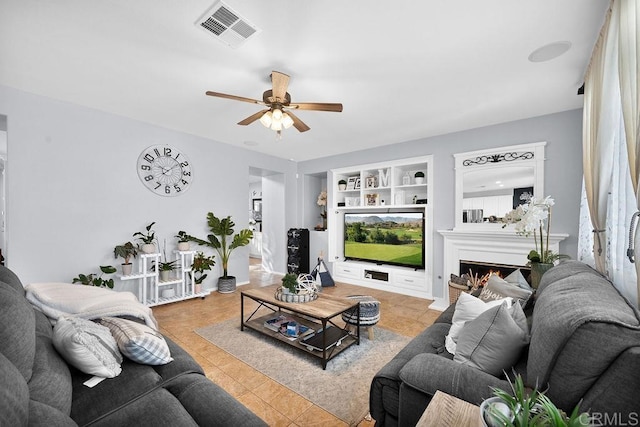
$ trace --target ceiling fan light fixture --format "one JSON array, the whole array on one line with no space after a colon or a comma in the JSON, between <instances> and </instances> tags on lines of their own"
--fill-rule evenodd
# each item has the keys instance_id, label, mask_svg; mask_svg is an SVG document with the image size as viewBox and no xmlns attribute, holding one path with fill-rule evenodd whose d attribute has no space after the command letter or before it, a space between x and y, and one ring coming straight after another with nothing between
<instances>
[{"instance_id":1,"label":"ceiling fan light fixture","mask_svg":"<svg viewBox=\"0 0 640 427\"><path fill-rule=\"evenodd\" d=\"M266 127L270 127L272 123L273 120L271 111L266 111L268 112L264 113L260 119L261 124Z\"/></svg>"},{"instance_id":2,"label":"ceiling fan light fixture","mask_svg":"<svg viewBox=\"0 0 640 427\"><path fill-rule=\"evenodd\" d=\"M283 116L283 111L278 108L274 108L272 114L273 119L274 121L278 121L282 120Z\"/></svg>"},{"instance_id":3,"label":"ceiling fan light fixture","mask_svg":"<svg viewBox=\"0 0 640 427\"><path fill-rule=\"evenodd\" d=\"M282 123L283 122L274 120L272 123L270 128L275 131L281 131L282 129Z\"/></svg>"},{"instance_id":4,"label":"ceiling fan light fixture","mask_svg":"<svg viewBox=\"0 0 640 427\"><path fill-rule=\"evenodd\" d=\"M289 129L294 123L292 118L285 112L284 114L283 112L282 124L285 129Z\"/></svg>"}]
</instances>

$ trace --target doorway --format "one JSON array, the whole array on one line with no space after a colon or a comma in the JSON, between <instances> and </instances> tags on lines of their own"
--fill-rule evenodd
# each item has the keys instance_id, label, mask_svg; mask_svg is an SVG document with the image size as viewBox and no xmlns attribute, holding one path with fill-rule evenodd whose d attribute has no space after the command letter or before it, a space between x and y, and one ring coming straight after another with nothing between
<instances>
[{"instance_id":1,"label":"doorway","mask_svg":"<svg viewBox=\"0 0 640 427\"><path fill-rule=\"evenodd\" d=\"M286 248L285 211L285 195L284 174L260 168L249 167L249 197L248 201L249 219L254 231L254 238L251 245L250 256L250 264L252 269L259 268L267 273L278 273L286 271Z\"/></svg>"}]
</instances>

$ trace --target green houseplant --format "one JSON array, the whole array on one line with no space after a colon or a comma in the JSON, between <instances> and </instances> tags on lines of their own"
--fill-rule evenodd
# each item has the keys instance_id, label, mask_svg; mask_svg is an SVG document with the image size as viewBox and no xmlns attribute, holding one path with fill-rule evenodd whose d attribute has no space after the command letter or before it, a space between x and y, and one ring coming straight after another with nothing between
<instances>
[{"instance_id":1,"label":"green houseplant","mask_svg":"<svg viewBox=\"0 0 640 427\"><path fill-rule=\"evenodd\" d=\"M179 251L188 251L190 248L190 246L187 233L184 231L179 231L177 235L175 236L178 240L178 246L177 246Z\"/></svg>"},{"instance_id":2,"label":"green houseplant","mask_svg":"<svg viewBox=\"0 0 640 427\"><path fill-rule=\"evenodd\" d=\"M188 240L202 246L206 246L214 249L217 253L222 263L223 274L218 281L218 291L222 293L227 293L235 291L236 287L236 281L235 277L228 274L228 265L231 253L237 248L248 245L254 233L248 229L242 229L236 235L234 229L235 225L230 216L223 218L218 218L211 211L207 215L207 223L211 233L207 237L207 241L187 234Z\"/></svg>"},{"instance_id":3,"label":"green houseplant","mask_svg":"<svg viewBox=\"0 0 640 427\"><path fill-rule=\"evenodd\" d=\"M557 408L545 394L537 389L527 390L521 377L518 373L515 377L513 382L508 378L511 389L507 391L498 388L492 387L494 397L487 399L482 403L480 408L483 425L488 426L505 426L524 427L537 426L560 427L570 427L589 426L590 422L588 414L580 412L578 404L570 415Z\"/></svg>"},{"instance_id":4,"label":"green houseplant","mask_svg":"<svg viewBox=\"0 0 640 427\"><path fill-rule=\"evenodd\" d=\"M288 273L283 276L282 281L282 287L286 289L289 293L293 294L297 294L298 293L297 284L298 284L296 275L289 273Z\"/></svg>"},{"instance_id":5,"label":"green houseplant","mask_svg":"<svg viewBox=\"0 0 640 427\"><path fill-rule=\"evenodd\" d=\"M194 292L197 293L201 292L202 282L206 279L208 275L205 271L209 271L215 264L215 259L214 255L208 256L203 253L203 252L198 251L194 257L191 267L194 273Z\"/></svg>"},{"instance_id":6,"label":"green houseplant","mask_svg":"<svg viewBox=\"0 0 640 427\"><path fill-rule=\"evenodd\" d=\"M420 171L416 171L414 175L416 185L417 184L423 184L424 182L425 176L424 172Z\"/></svg>"},{"instance_id":7,"label":"green houseplant","mask_svg":"<svg viewBox=\"0 0 640 427\"><path fill-rule=\"evenodd\" d=\"M151 229L155 225L155 221L145 227L146 232L137 232L132 235L138 239L143 242L142 248L142 252L147 253L156 253L155 238L155 232Z\"/></svg>"},{"instance_id":8,"label":"green houseplant","mask_svg":"<svg viewBox=\"0 0 640 427\"><path fill-rule=\"evenodd\" d=\"M95 273L86 274L79 274L78 277L72 279L72 283L80 283L84 285L100 287L105 287L111 289L114 287L114 282L113 278L105 279L101 278L103 274L112 274L117 271L115 267L111 266L100 266L101 273L99 275Z\"/></svg>"},{"instance_id":9,"label":"green houseplant","mask_svg":"<svg viewBox=\"0 0 640 427\"><path fill-rule=\"evenodd\" d=\"M124 263L122 263L122 274L126 276L131 275L132 271L132 264L130 261L131 257L136 258L138 254L137 247L130 242L125 243L114 247L114 256L116 259L120 257L124 259Z\"/></svg>"},{"instance_id":10,"label":"green houseplant","mask_svg":"<svg viewBox=\"0 0 640 427\"><path fill-rule=\"evenodd\" d=\"M338 187L340 191L344 191L346 189L347 185L347 181L343 179L340 179L338 182Z\"/></svg>"}]
</instances>

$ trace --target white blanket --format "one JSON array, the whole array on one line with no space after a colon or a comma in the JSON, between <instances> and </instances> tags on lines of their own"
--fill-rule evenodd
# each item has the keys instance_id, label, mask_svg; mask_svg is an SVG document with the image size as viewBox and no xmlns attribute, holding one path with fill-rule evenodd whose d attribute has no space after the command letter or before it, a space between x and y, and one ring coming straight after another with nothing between
<instances>
[{"instance_id":1,"label":"white blanket","mask_svg":"<svg viewBox=\"0 0 640 427\"><path fill-rule=\"evenodd\" d=\"M60 316L70 315L90 320L103 317L112 317L126 315L142 319L149 326L157 330L157 323L150 308L140 303L132 292L118 292L105 288L65 283L34 283L26 286L26 297L28 301L47 316L54 325Z\"/></svg>"}]
</instances>

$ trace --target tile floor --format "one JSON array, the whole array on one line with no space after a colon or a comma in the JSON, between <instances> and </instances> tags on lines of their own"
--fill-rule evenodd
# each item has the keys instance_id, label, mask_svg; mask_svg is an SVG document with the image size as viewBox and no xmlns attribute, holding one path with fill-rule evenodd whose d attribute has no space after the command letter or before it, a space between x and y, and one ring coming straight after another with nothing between
<instances>
[{"instance_id":1,"label":"tile floor","mask_svg":"<svg viewBox=\"0 0 640 427\"><path fill-rule=\"evenodd\" d=\"M240 316L240 290L230 294L213 293L204 299L195 299L154 307L153 311L163 333L185 348L202 366L208 378L221 386L272 426L346 426L344 422L239 360L197 335L195 329ZM412 338L434 322L440 312L428 309L431 301L363 287L338 283L336 287L324 288L323 292L338 295L364 294L373 296L381 302L381 320L377 325ZM281 275L266 274L252 258L250 283L237 289L246 289L280 283ZM364 427L373 425L373 421L364 420L358 425Z\"/></svg>"}]
</instances>

